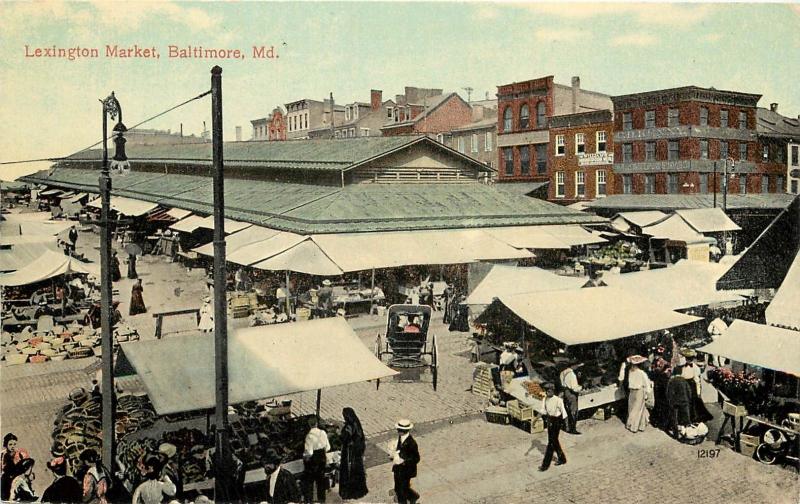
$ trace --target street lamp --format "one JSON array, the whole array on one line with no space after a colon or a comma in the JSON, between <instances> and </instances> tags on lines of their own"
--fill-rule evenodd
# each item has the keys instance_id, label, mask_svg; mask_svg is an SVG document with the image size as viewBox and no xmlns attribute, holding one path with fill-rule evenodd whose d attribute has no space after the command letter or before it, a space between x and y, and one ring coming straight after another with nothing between
<instances>
[{"instance_id":1,"label":"street lamp","mask_svg":"<svg viewBox=\"0 0 800 504\"><path fill-rule=\"evenodd\" d=\"M102 104L103 150L102 167L99 183L101 202L101 232L100 241L101 263L101 334L102 366L102 458L104 466L113 470L115 433L115 409L116 403L113 372L113 341L111 321L112 282L110 265L111 253L111 224L109 216L110 210L111 178L109 168L107 137L107 119L110 115L112 120L119 118L114 128L115 154L110 167L122 173L129 171L130 165L125 154L124 146L126 141L123 136L127 129L122 121L122 109L113 92L106 99L100 100Z\"/></svg>"},{"instance_id":2,"label":"street lamp","mask_svg":"<svg viewBox=\"0 0 800 504\"><path fill-rule=\"evenodd\" d=\"M727 211L728 174L728 165L730 162L730 167L731 177L734 177L735 161L732 157L724 158L724 170L722 183L723 197L723 201L722 205L724 211ZM713 205L716 209L717 179L717 162L715 161L713 166L714 170L713 174L714 183L714 198Z\"/></svg>"}]
</instances>

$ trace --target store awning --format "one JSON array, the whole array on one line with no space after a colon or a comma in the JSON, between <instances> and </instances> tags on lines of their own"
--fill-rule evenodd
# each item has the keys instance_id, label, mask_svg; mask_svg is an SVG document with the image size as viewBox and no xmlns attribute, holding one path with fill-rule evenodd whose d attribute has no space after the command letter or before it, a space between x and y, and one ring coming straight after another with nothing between
<instances>
[{"instance_id":1,"label":"store awning","mask_svg":"<svg viewBox=\"0 0 800 504\"><path fill-rule=\"evenodd\" d=\"M225 218L224 224L225 233L228 234L234 233L242 230L251 226L252 224L239 221L232 219ZM204 219L201 223L199 227L210 229L214 230L214 216L210 215Z\"/></svg>"},{"instance_id":2,"label":"store awning","mask_svg":"<svg viewBox=\"0 0 800 504\"><path fill-rule=\"evenodd\" d=\"M280 231L254 225L226 236L226 257L245 246L268 239L280 233ZM214 256L213 241L196 248L192 250L198 253L209 256Z\"/></svg>"},{"instance_id":3,"label":"store awning","mask_svg":"<svg viewBox=\"0 0 800 504\"><path fill-rule=\"evenodd\" d=\"M69 203L76 203L78 202L82 199L88 196L88 193L83 192L79 192L73 196L69 199Z\"/></svg>"},{"instance_id":4,"label":"store awning","mask_svg":"<svg viewBox=\"0 0 800 504\"><path fill-rule=\"evenodd\" d=\"M227 261L246 266L256 263L275 256L293 247L308 238L308 237L288 232L274 232L276 233L265 239L245 245L237 249L226 255ZM291 268L292 271L298 271Z\"/></svg>"},{"instance_id":5,"label":"store awning","mask_svg":"<svg viewBox=\"0 0 800 504\"><path fill-rule=\"evenodd\" d=\"M555 225L551 226L526 226L495 228L487 228L483 230L497 239L517 248L534 249L568 249L573 246L601 243L608 241L603 238L575 225Z\"/></svg>"},{"instance_id":6,"label":"store awning","mask_svg":"<svg viewBox=\"0 0 800 504\"><path fill-rule=\"evenodd\" d=\"M67 274L78 273L94 274L99 276L99 266L83 263L62 253L55 252L51 250L47 250L39 257L24 267L12 273L4 275L0 275L0 286L16 286L32 284L45 280Z\"/></svg>"},{"instance_id":7,"label":"store awning","mask_svg":"<svg viewBox=\"0 0 800 504\"><path fill-rule=\"evenodd\" d=\"M41 191L38 196L47 196L47 197L51 196L55 196L61 194L63 191L59 189L46 189L48 190Z\"/></svg>"},{"instance_id":8,"label":"store awning","mask_svg":"<svg viewBox=\"0 0 800 504\"><path fill-rule=\"evenodd\" d=\"M621 289L612 287L597 287L574 290L551 291L544 295L536 293L505 296L500 296L499 301L529 324L564 344L571 345L608 341L692 323L702 319L676 312L637 293L630 293Z\"/></svg>"},{"instance_id":9,"label":"store awning","mask_svg":"<svg viewBox=\"0 0 800 504\"><path fill-rule=\"evenodd\" d=\"M32 263L48 251L60 253L55 237L34 235L34 238L40 238L39 241L26 241L18 243L8 244L8 238L22 238L20 237L0 237L0 267L0 271L7 272L18 270Z\"/></svg>"},{"instance_id":10,"label":"store awning","mask_svg":"<svg viewBox=\"0 0 800 504\"><path fill-rule=\"evenodd\" d=\"M627 233L631 231L631 225L634 225L640 228L659 222L667 217L666 213L658 211L637 211L633 212L622 212L616 215L612 220L612 226L616 229L624 233Z\"/></svg>"},{"instance_id":11,"label":"store awning","mask_svg":"<svg viewBox=\"0 0 800 504\"><path fill-rule=\"evenodd\" d=\"M688 223L692 228L701 233L708 233L732 231L738 231L742 229L729 218L721 208L701 208L699 209L694 209L676 210L676 213Z\"/></svg>"},{"instance_id":12,"label":"store awning","mask_svg":"<svg viewBox=\"0 0 800 504\"><path fill-rule=\"evenodd\" d=\"M414 265L461 264L484 260L516 259L534 257L529 252L517 249L495 238L482 230L437 230L361 233L326 234L311 236L315 243L324 251L327 256L345 272Z\"/></svg>"},{"instance_id":13,"label":"store awning","mask_svg":"<svg viewBox=\"0 0 800 504\"><path fill-rule=\"evenodd\" d=\"M21 235L22 236L35 236L39 235L44 236L55 236L67 230L76 225L75 221L37 221L6 222L0 222L0 235L7 236Z\"/></svg>"},{"instance_id":14,"label":"store awning","mask_svg":"<svg viewBox=\"0 0 800 504\"><path fill-rule=\"evenodd\" d=\"M525 293L542 292L567 289L580 289L585 283L585 278L560 276L545 270L535 267L520 267L500 265L494 265L487 275L467 298L466 304L473 305L489 305L495 298Z\"/></svg>"},{"instance_id":15,"label":"store awning","mask_svg":"<svg viewBox=\"0 0 800 504\"><path fill-rule=\"evenodd\" d=\"M169 226L170 229L177 231L183 232L190 233L199 228L201 223L205 218L195 215L189 215L189 216Z\"/></svg>"},{"instance_id":16,"label":"store awning","mask_svg":"<svg viewBox=\"0 0 800 504\"><path fill-rule=\"evenodd\" d=\"M798 254L792 263L787 274L767 308L765 314L767 323L771 325L786 327L793 329L800 330L800 254ZM800 359L800 353L797 358Z\"/></svg>"},{"instance_id":17,"label":"store awning","mask_svg":"<svg viewBox=\"0 0 800 504\"><path fill-rule=\"evenodd\" d=\"M110 208L115 211L126 216L135 217L143 215L157 208L159 204L118 196L112 196L110 200ZM88 206L95 208L101 208L102 205L101 198L96 198L88 203Z\"/></svg>"},{"instance_id":18,"label":"store awning","mask_svg":"<svg viewBox=\"0 0 800 504\"><path fill-rule=\"evenodd\" d=\"M175 219L180 220L185 218L191 215L191 211L177 208L172 208L167 211L167 215Z\"/></svg>"},{"instance_id":19,"label":"store awning","mask_svg":"<svg viewBox=\"0 0 800 504\"><path fill-rule=\"evenodd\" d=\"M229 397L232 404L383 378L397 374L381 362L362 342L346 321L340 318L328 318L301 322L239 329L231 334L228 345ZM214 345L213 335L181 336L157 340L122 344L121 349L142 380L156 411L160 415L214 408L215 404Z\"/></svg>"},{"instance_id":20,"label":"store awning","mask_svg":"<svg viewBox=\"0 0 800 504\"><path fill-rule=\"evenodd\" d=\"M672 310L684 309L712 304L742 301L742 296L752 294L751 290L721 291L716 289L716 281L729 269L729 265L707 262L682 260L674 265L666 268L648 270L617 275L603 275L603 281L612 287L617 287L631 294L644 296Z\"/></svg>"},{"instance_id":21,"label":"store awning","mask_svg":"<svg viewBox=\"0 0 800 504\"><path fill-rule=\"evenodd\" d=\"M257 262L251 266L255 268L274 271L291 271L321 276L338 276L344 272L333 262L317 244L310 239L307 239L280 253L263 261Z\"/></svg>"},{"instance_id":22,"label":"store awning","mask_svg":"<svg viewBox=\"0 0 800 504\"><path fill-rule=\"evenodd\" d=\"M709 238L700 233L695 230L677 214L673 214L662 221L642 228L642 234L648 235L654 238L685 242L686 244L709 243L715 242L714 238Z\"/></svg>"},{"instance_id":23,"label":"store awning","mask_svg":"<svg viewBox=\"0 0 800 504\"><path fill-rule=\"evenodd\" d=\"M703 352L728 358L732 360L773 370L789 373L800 377L800 332L796 331L759 324L737 319L728 328L726 332L710 343L698 349Z\"/></svg>"}]
</instances>

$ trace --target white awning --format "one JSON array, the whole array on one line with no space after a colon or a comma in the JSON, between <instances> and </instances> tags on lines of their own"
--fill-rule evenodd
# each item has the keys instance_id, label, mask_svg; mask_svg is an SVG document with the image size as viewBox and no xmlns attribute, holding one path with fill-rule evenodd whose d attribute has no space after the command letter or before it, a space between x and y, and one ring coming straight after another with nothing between
<instances>
[{"instance_id":1,"label":"white awning","mask_svg":"<svg viewBox=\"0 0 800 504\"><path fill-rule=\"evenodd\" d=\"M172 208L166 212L167 215L175 219L180 220L185 218L192 214L187 210L176 208Z\"/></svg>"},{"instance_id":2,"label":"white awning","mask_svg":"<svg viewBox=\"0 0 800 504\"><path fill-rule=\"evenodd\" d=\"M607 242L604 238L597 236L577 225L552 225L550 226L525 226L494 228L487 228L483 230L497 239L517 248L534 249L568 249L573 246Z\"/></svg>"},{"instance_id":3,"label":"white awning","mask_svg":"<svg viewBox=\"0 0 800 504\"><path fill-rule=\"evenodd\" d=\"M308 238L308 237L288 232L277 232L265 239L245 245L237 249L226 255L227 261L238 264L248 266L275 256L287 250ZM298 271L292 268L289 268L291 271Z\"/></svg>"},{"instance_id":4,"label":"white awning","mask_svg":"<svg viewBox=\"0 0 800 504\"><path fill-rule=\"evenodd\" d=\"M252 224L238 221L232 219L224 218L224 228L226 234L230 234L252 226ZM204 219L201 223L199 227L210 229L214 230L214 216L210 215Z\"/></svg>"},{"instance_id":5,"label":"white awning","mask_svg":"<svg viewBox=\"0 0 800 504\"><path fill-rule=\"evenodd\" d=\"M742 296L752 294L750 290L733 290L721 291L716 289L717 280L729 269L729 265L700 261L682 260L674 265L665 268L614 275L603 275L603 281L612 287L617 287L631 294L644 296L670 309L675 310L743 300Z\"/></svg>"},{"instance_id":6,"label":"white awning","mask_svg":"<svg viewBox=\"0 0 800 504\"><path fill-rule=\"evenodd\" d=\"M49 221L52 217L52 212L26 212L24 213L6 213L2 214L2 221L11 223L15 223L37 221L39 222L44 221Z\"/></svg>"},{"instance_id":7,"label":"white awning","mask_svg":"<svg viewBox=\"0 0 800 504\"><path fill-rule=\"evenodd\" d=\"M721 208L699 208L695 209L676 210L676 213L686 221L692 228L701 233L707 233L731 231L738 231L742 229L729 218Z\"/></svg>"},{"instance_id":8,"label":"white awning","mask_svg":"<svg viewBox=\"0 0 800 504\"><path fill-rule=\"evenodd\" d=\"M702 319L675 312L636 293L632 293L613 287L595 287L575 290L552 291L543 296L537 293L503 296L499 298L504 305L532 326L567 345L572 345L607 341L674 327L694 322Z\"/></svg>"},{"instance_id":9,"label":"white awning","mask_svg":"<svg viewBox=\"0 0 800 504\"><path fill-rule=\"evenodd\" d=\"M76 203L80 200L88 195L88 193L83 192L79 192L69 199L69 203Z\"/></svg>"},{"instance_id":10,"label":"white awning","mask_svg":"<svg viewBox=\"0 0 800 504\"><path fill-rule=\"evenodd\" d=\"M320 276L340 276L343 272L312 239L307 239L270 258L252 265L255 268L276 271L282 271L286 270Z\"/></svg>"},{"instance_id":11,"label":"white awning","mask_svg":"<svg viewBox=\"0 0 800 504\"><path fill-rule=\"evenodd\" d=\"M189 216L169 226L169 228L178 231L183 232L190 233L199 228L201 223L205 218L195 215L189 215Z\"/></svg>"},{"instance_id":12,"label":"white awning","mask_svg":"<svg viewBox=\"0 0 800 504\"><path fill-rule=\"evenodd\" d=\"M24 236L30 235L31 236L41 235L48 236L55 236L67 230L76 225L75 221L40 221L35 220L31 221L7 222L0 222L0 235L7 236L21 235Z\"/></svg>"},{"instance_id":13,"label":"white awning","mask_svg":"<svg viewBox=\"0 0 800 504\"><path fill-rule=\"evenodd\" d=\"M612 226L616 229L624 233L630 232L631 225L634 225L640 228L650 225L662 220L667 217L666 213L659 211L639 211L635 212L623 212L616 215L612 221Z\"/></svg>"},{"instance_id":14,"label":"white awning","mask_svg":"<svg viewBox=\"0 0 800 504\"><path fill-rule=\"evenodd\" d=\"M494 265L490 271L467 298L466 304L473 305L489 305L496 297L526 293L541 292L568 289L579 289L585 284L586 278L560 276L545 270L535 267L520 267L500 265Z\"/></svg>"},{"instance_id":15,"label":"white awning","mask_svg":"<svg viewBox=\"0 0 800 504\"><path fill-rule=\"evenodd\" d=\"M677 214L674 214L658 223L651 225L642 228L642 234L648 235L654 238L685 242L686 244L707 243L713 242L716 240L707 237L693 229L690 225Z\"/></svg>"},{"instance_id":16,"label":"white awning","mask_svg":"<svg viewBox=\"0 0 800 504\"><path fill-rule=\"evenodd\" d=\"M119 213L128 216L135 217L143 215L157 208L159 204L118 196L112 196L110 200L110 208ZM86 205L95 208L101 208L102 206L101 198L96 198Z\"/></svg>"},{"instance_id":17,"label":"white awning","mask_svg":"<svg viewBox=\"0 0 800 504\"><path fill-rule=\"evenodd\" d=\"M226 257L243 247L251 244L266 240L282 232L281 231L254 225L226 236ZM213 241L193 249L197 253L209 256L214 256Z\"/></svg>"},{"instance_id":18,"label":"white awning","mask_svg":"<svg viewBox=\"0 0 800 504\"><path fill-rule=\"evenodd\" d=\"M63 191L59 189L49 189L39 192L39 196L55 196L61 194Z\"/></svg>"},{"instance_id":19,"label":"white awning","mask_svg":"<svg viewBox=\"0 0 800 504\"><path fill-rule=\"evenodd\" d=\"M789 373L800 377L800 332L792 330L763 325L736 319L723 334L709 344L697 349L703 352L728 358L732 360L773 370Z\"/></svg>"},{"instance_id":20,"label":"white awning","mask_svg":"<svg viewBox=\"0 0 800 504\"><path fill-rule=\"evenodd\" d=\"M0 271L6 272L19 270L32 263L42 256L45 252L49 251L63 255L57 244L56 238L52 236L36 235L31 235L39 241L22 241L17 243L13 243L13 238L26 238L21 236L4 236L0 237L0 243L5 246L0 249Z\"/></svg>"},{"instance_id":21,"label":"white awning","mask_svg":"<svg viewBox=\"0 0 800 504\"><path fill-rule=\"evenodd\" d=\"M390 232L329 234L315 235L311 238L325 252L327 256L345 272L413 265L459 264L485 260L515 259L533 257L530 253L524 250L519 250L495 238L482 230L434 230Z\"/></svg>"},{"instance_id":22,"label":"white awning","mask_svg":"<svg viewBox=\"0 0 800 504\"><path fill-rule=\"evenodd\" d=\"M774 297L766 309L766 322L772 325L790 328L800 330L800 254L798 254L793 261L786 276L781 284ZM800 353L797 358L800 360Z\"/></svg>"},{"instance_id":23,"label":"white awning","mask_svg":"<svg viewBox=\"0 0 800 504\"><path fill-rule=\"evenodd\" d=\"M76 273L91 273L99 276L99 266L86 264L75 259L60 253L48 250L39 257L24 267L12 273L0 276L0 285L5 286L16 286L32 284L45 280L67 274Z\"/></svg>"},{"instance_id":24,"label":"white awning","mask_svg":"<svg viewBox=\"0 0 800 504\"><path fill-rule=\"evenodd\" d=\"M340 318L327 318L302 322L238 329L231 334L228 347L229 371L229 397L232 404L388 377L397 374L381 362L362 342L346 321ZM157 340L122 344L121 349L142 380L156 411L160 415L213 408L215 404L214 347L213 335L180 336Z\"/></svg>"}]
</instances>

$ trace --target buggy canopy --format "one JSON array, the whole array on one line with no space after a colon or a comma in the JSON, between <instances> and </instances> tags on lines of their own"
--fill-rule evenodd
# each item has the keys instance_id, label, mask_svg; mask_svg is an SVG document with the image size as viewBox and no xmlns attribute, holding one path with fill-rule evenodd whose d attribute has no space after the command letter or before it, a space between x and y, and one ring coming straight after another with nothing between
<instances>
[{"instance_id":1,"label":"buggy canopy","mask_svg":"<svg viewBox=\"0 0 800 504\"><path fill-rule=\"evenodd\" d=\"M361 341L346 321L341 318L327 318L302 322L245 328L234 331L229 341L229 396L232 404L382 378L398 374L381 362ZM157 413L161 415L214 408L215 404L214 350L213 335L179 336L160 340L123 343L120 349L141 378Z\"/></svg>"},{"instance_id":2,"label":"buggy canopy","mask_svg":"<svg viewBox=\"0 0 800 504\"><path fill-rule=\"evenodd\" d=\"M675 312L638 294L612 287L588 288L553 291L543 295L532 293L499 297L500 302L529 324L564 344L571 345L608 341L692 323L702 319Z\"/></svg>"},{"instance_id":3,"label":"buggy canopy","mask_svg":"<svg viewBox=\"0 0 800 504\"><path fill-rule=\"evenodd\" d=\"M0 286L16 286L32 284L45 280L67 274L79 273L99 275L99 268L81 262L73 258L60 253L48 250L39 257L24 267L12 273L0 276Z\"/></svg>"},{"instance_id":4,"label":"buggy canopy","mask_svg":"<svg viewBox=\"0 0 800 504\"><path fill-rule=\"evenodd\" d=\"M585 278L581 278L560 276L537 267L520 267L500 265L495 265L467 298L466 304L473 305L490 305L494 298L525 293L542 292L566 289L580 289L585 282Z\"/></svg>"},{"instance_id":5,"label":"buggy canopy","mask_svg":"<svg viewBox=\"0 0 800 504\"><path fill-rule=\"evenodd\" d=\"M728 328L726 332L710 343L698 349L700 351L721 356L740 362L782 372L790 373L800 377L800 332L792 330L754 323L737 319Z\"/></svg>"}]
</instances>

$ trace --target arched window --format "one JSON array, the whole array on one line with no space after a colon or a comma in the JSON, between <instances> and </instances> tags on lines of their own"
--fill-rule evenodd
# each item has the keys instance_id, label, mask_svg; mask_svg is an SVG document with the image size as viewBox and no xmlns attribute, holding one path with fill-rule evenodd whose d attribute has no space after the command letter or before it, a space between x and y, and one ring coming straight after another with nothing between
<instances>
[{"instance_id":1,"label":"arched window","mask_svg":"<svg viewBox=\"0 0 800 504\"><path fill-rule=\"evenodd\" d=\"M546 127L546 109L545 102L541 101L537 104L537 109L536 128L542 128Z\"/></svg>"},{"instance_id":2,"label":"arched window","mask_svg":"<svg viewBox=\"0 0 800 504\"><path fill-rule=\"evenodd\" d=\"M520 109L519 128L524 129L528 128L530 123L530 113L528 104L523 104Z\"/></svg>"},{"instance_id":3,"label":"arched window","mask_svg":"<svg viewBox=\"0 0 800 504\"><path fill-rule=\"evenodd\" d=\"M505 108L503 115L503 129L505 133L513 129L512 116L512 110L510 106Z\"/></svg>"}]
</instances>

